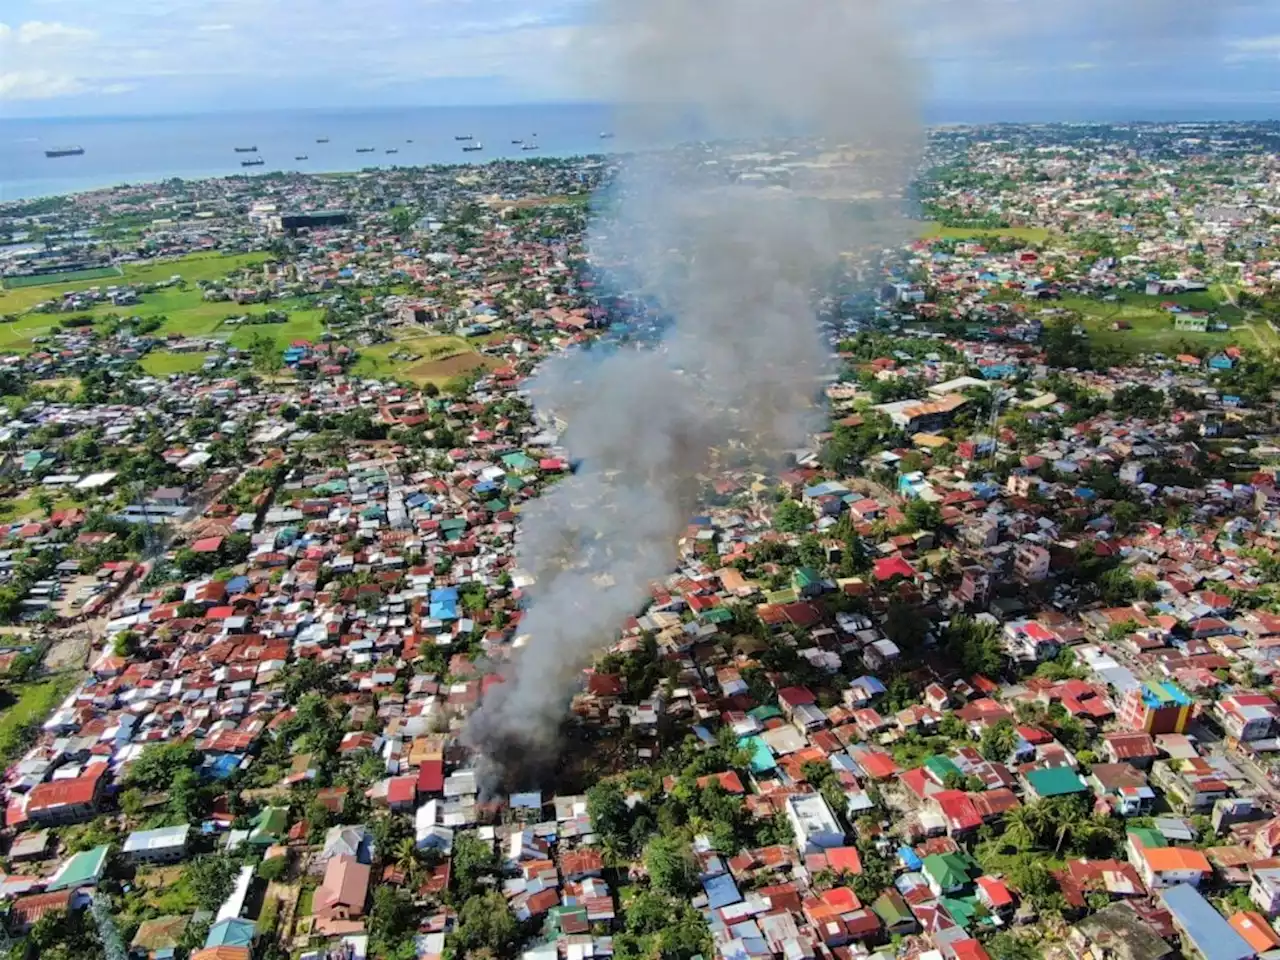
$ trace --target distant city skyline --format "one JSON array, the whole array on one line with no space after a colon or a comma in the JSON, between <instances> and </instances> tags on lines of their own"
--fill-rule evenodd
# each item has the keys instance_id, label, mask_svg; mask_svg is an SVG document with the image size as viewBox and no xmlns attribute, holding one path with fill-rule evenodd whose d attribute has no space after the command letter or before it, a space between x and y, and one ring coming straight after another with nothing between
<instances>
[{"instance_id":1,"label":"distant city skyline","mask_svg":"<svg viewBox=\"0 0 1280 960\"><path fill-rule=\"evenodd\" d=\"M0 118L184 113L240 109L331 108L490 104L609 99L608 66L626 39L626 30L599 20L593 0L54 0L8 0L0 27ZM1123 104L1167 111L1189 103L1201 108L1280 104L1280 5L1264 0L1124 0L1118 13L1102 0L900 0L890 6L921 73L925 104L1075 105Z\"/></svg>"}]
</instances>

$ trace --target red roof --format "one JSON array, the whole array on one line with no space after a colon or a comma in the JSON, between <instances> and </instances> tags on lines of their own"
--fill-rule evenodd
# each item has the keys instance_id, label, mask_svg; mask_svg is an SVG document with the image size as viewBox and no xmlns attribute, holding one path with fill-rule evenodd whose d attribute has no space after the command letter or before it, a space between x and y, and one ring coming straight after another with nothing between
<instances>
[{"instance_id":1,"label":"red roof","mask_svg":"<svg viewBox=\"0 0 1280 960\"><path fill-rule=\"evenodd\" d=\"M417 791L424 794L435 794L442 793L444 784L443 760L426 760L420 768L417 783Z\"/></svg>"},{"instance_id":2,"label":"red roof","mask_svg":"<svg viewBox=\"0 0 1280 960\"><path fill-rule=\"evenodd\" d=\"M210 553L217 552L223 543L223 538L219 536L198 539L192 544L190 548L193 552L200 553Z\"/></svg>"},{"instance_id":3,"label":"red roof","mask_svg":"<svg viewBox=\"0 0 1280 960\"><path fill-rule=\"evenodd\" d=\"M412 803L416 798L416 787L414 778L406 776L391 779L388 786L387 799L389 804L395 804Z\"/></svg>"},{"instance_id":4,"label":"red roof","mask_svg":"<svg viewBox=\"0 0 1280 960\"><path fill-rule=\"evenodd\" d=\"M896 577L901 577L909 579L914 578L916 571L900 554L876 561L873 572L876 579L883 582Z\"/></svg>"}]
</instances>

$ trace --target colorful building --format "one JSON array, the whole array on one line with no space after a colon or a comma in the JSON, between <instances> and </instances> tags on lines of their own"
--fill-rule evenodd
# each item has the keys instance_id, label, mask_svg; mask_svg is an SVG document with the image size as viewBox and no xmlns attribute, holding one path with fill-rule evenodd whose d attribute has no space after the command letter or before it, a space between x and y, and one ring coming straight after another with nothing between
<instances>
[{"instance_id":1,"label":"colorful building","mask_svg":"<svg viewBox=\"0 0 1280 960\"><path fill-rule=\"evenodd\" d=\"M1129 729L1143 731L1154 735L1185 732L1192 718L1193 706L1192 698L1175 684L1164 680L1150 683L1143 683L1127 692L1122 702L1119 719Z\"/></svg>"}]
</instances>

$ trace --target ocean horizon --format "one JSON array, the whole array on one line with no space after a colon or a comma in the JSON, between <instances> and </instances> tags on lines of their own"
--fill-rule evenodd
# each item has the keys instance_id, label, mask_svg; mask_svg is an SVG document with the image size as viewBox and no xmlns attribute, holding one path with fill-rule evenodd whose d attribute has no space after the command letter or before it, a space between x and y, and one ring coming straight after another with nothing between
<instances>
[{"instance_id":1,"label":"ocean horizon","mask_svg":"<svg viewBox=\"0 0 1280 960\"><path fill-rule=\"evenodd\" d=\"M614 135L615 108L602 104L575 102L502 106L452 106L240 111L179 115L65 117L0 119L0 202L68 194L118 185L278 172L330 173L547 156L567 156L641 149L655 144L629 142L621 130ZM1003 123L1260 121L1280 119L1280 103L1251 103L1158 105L990 103L974 104L934 103L924 111L928 125ZM83 147L83 155L47 158L44 151L69 146ZM261 165L242 167L245 159L263 160ZM479 145L484 149L465 153L462 147ZM257 147L254 153L236 152L236 148Z\"/></svg>"}]
</instances>

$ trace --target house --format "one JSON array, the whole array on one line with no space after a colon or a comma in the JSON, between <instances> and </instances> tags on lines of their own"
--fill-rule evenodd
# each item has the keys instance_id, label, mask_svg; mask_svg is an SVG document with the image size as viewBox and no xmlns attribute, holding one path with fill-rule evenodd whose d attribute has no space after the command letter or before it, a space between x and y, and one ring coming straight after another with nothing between
<instances>
[{"instance_id":1,"label":"house","mask_svg":"<svg viewBox=\"0 0 1280 960\"><path fill-rule=\"evenodd\" d=\"M1051 558L1048 550L1038 545L1024 542L1017 545L1014 556L1014 571L1019 578L1027 582L1037 582L1045 579L1049 576Z\"/></svg>"},{"instance_id":2,"label":"house","mask_svg":"<svg viewBox=\"0 0 1280 960\"><path fill-rule=\"evenodd\" d=\"M971 883L970 872L973 868L970 859L961 853L947 853L945 854L931 854L923 859L922 870L930 890L938 897L959 892L969 887Z\"/></svg>"},{"instance_id":3,"label":"house","mask_svg":"<svg viewBox=\"0 0 1280 960\"><path fill-rule=\"evenodd\" d=\"M1249 893L1250 899L1266 917L1274 918L1280 914L1280 867L1261 867L1253 869Z\"/></svg>"},{"instance_id":4,"label":"house","mask_svg":"<svg viewBox=\"0 0 1280 960\"><path fill-rule=\"evenodd\" d=\"M13 901L8 914L8 924L14 933L22 934L30 930L39 920L48 915L66 913L72 909L76 891L72 889L67 889L60 892L51 892L22 896Z\"/></svg>"},{"instance_id":5,"label":"house","mask_svg":"<svg viewBox=\"0 0 1280 960\"><path fill-rule=\"evenodd\" d=\"M102 795L105 765L94 765L91 770L75 778L42 783L30 791L26 808L26 817L34 823L59 825L83 822L96 816Z\"/></svg>"},{"instance_id":6,"label":"house","mask_svg":"<svg viewBox=\"0 0 1280 960\"><path fill-rule=\"evenodd\" d=\"M182 860L187 853L190 830L189 824L179 826L132 832L126 840L122 852L125 859L134 864L176 862Z\"/></svg>"},{"instance_id":7,"label":"house","mask_svg":"<svg viewBox=\"0 0 1280 960\"><path fill-rule=\"evenodd\" d=\"M67 889L95 886L100 879L105 869L109 848L105 845L75 854L63 862L53 876L46 884L46 890L50 892Z\"/></svg>"},{"instance_id":8,"label":"house","mask_svg":"<svg viewBox=\"0 0 1280 960\"><path fill-rule=\"evenodd\" d=\"M814 853L826 848L843 846L846 835L820 793L806 794L793 794L787 797L785 803L785 813L792 827L797 849L803 853Z\"/></svg>"},{"instance_id":9,"label":"house","mask_svg":"<svg viewBox=\"0 0 1280 960\"><path fill-rule=\"evenodd\" d=\"M1111 763L1127 763L1140 769L1149 769L1153 761L1160 755L1152 737L1144 732L1117 732L1103 735L1103 752Z\"/></svg>"},{"instance_id":10,"label":"house","mask_svg":"<svg viewBox=\"0 0 1280 960\"><path fill-rule=\"evenodd\" d=\"M1180 847L1150 847L1142 846L1137 848L1138 855L1135 865L1148 889L1160 889L1179 884L1197 886L1204 880L1212 876L1212 867L1204 854L1197 850Z\"/></svg>"},{"instance_id":11,"label":"house","mask_svg":"<svg viewBox=\"0 0 1280 960\"><path fill-rule=\"evenodd\" d=\"M1170 914L1175 927L1183 939L1184 953L1191 947L1206 960L1250 960L1255 954L1253 948L1199 892L1196 888L1188 884L1179 884L1160 891L1160 901Z\"/></svg>"},{"instance_id":12,"label":"house","mask_svg":"<svg viewBox=\"0 0 1280 960\"><path fill-rule=\"evenodd\" d=\"M1128 903L1114 903L1079 920L1067 928L1067 944L1076 958L1092 957L1096 960L1162 960L1173 955L1174 948L1145 922Z\"/></svg>"},{"instance_id":13,"label":"house","mask_svg":"<svg viewBox=\"0 0 1280 960\"><path fill-rule=\"evenodd\" d=\"M1059 767L1048 769L1033 769L1024 776L1025 787L1029 796L1039 799L1045 799L1054 797L1089 793L1089 786L1074 771L1066 767Z\"/></svg>"},{"instance_id":14,"label":"house","mask_svg":"<svg viewBox=\"0 0 1280 960\"><path fill-rule=\"evenodd\" d=\"M1098 797L1109 802L1120 816L1135 816L1148 814L1154 808L1156 793L1148 784L1146 776L1137 768L1125 763L1097 763L1090 768L1089 783Z\"/></svg>"},{"instance_id":15,"label":"house","mask_svg":"<svg viewBox=\"0 0 1280 960\"><path fill-rule=\"evenodd\" d=\"M1143 682L1127 691L1122 699L1118 718L1122 725L1133 731L1142 731L1154 735L1176 733L1184 733L1192 718L1193 706L1192 698L1174 683L1166 681Z\"/></svg>"},{"instance_id":16,"label":"house","mask_svg":"<svg viewBox=\"0 0 1280 960\"><path fill-rule=\"evenodd\" d=\"M1280 937L1261 915L1252 911L1238 911L1231 916L1228 921L1234 930L1260 955L1280 949Z\"/></svg>"},{"instance_id":17,"label":"house","mask_svg":"<svg viewBox=\"0 0 1280 960\"><path fill-rule=\"evenodd\" d=\"M370 878L370 867L358 861L354 856L340 854L331 858L326 865L323 882L316 891L313 902L313 913L319 918L333 920L347 920L363 916Z\"/></svg>"}]
</instances>

